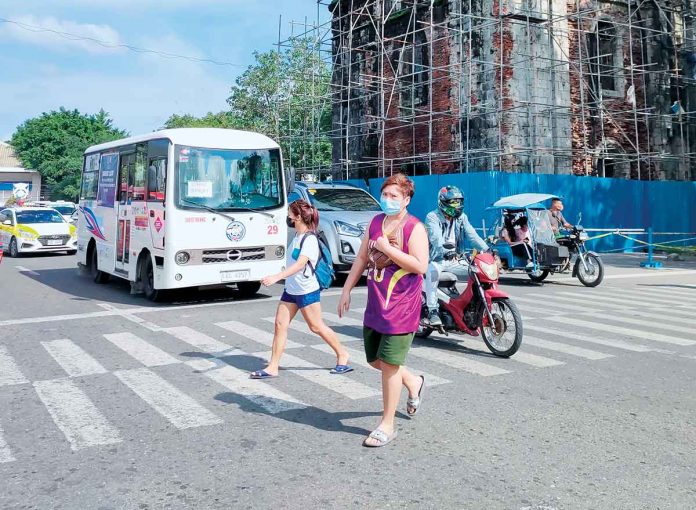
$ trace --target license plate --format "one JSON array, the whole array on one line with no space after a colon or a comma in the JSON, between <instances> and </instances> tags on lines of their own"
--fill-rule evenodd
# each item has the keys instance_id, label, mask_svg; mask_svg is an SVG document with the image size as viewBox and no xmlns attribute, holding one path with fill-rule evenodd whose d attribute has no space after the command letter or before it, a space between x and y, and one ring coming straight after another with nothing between
<instances>
[{"instance_id":1,"label":"license plate","mask_svg":"<svg viewBox=\"0 0 696 510\"><path fill-rule=\"evenodd\" d=\"M61 240L48 240L47 243L48 246L58 246L63 245L63 241Z\"/></svg>"},{"instance_id":2,"label":"license plate","mask_svg":"<svg viewBox=\"0 0 696 510\"><path fill-rule=\"evenodd\" d=\"M236 271L221 271L221 282L230 282L245 281L249 279L250 275L250 270L238 270Z\"/></svg>"}]
</instances>

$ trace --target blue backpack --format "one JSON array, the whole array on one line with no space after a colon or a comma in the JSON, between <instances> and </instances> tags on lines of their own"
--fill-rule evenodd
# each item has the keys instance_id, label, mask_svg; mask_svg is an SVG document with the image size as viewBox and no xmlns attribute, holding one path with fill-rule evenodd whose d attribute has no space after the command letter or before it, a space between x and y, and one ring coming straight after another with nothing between
<instances>
[{"instance_id":1,"label":"blue backpack","mask_svg":"<svg viewBox=\"0 0 696 510\"><path fill-rule=\"evenodd\" d=\"M316 267L313 267L311 262L307 262L313 273L316 277L319 284L320 290L324 290L330 287L335 279L335 272L333 266L331 253L329 248L315 232L307 232L300 244L299 250L301 252L303 244L309 235L315 236L319 245L320 255L317 261Z\"/></svg>"}]
</instances>

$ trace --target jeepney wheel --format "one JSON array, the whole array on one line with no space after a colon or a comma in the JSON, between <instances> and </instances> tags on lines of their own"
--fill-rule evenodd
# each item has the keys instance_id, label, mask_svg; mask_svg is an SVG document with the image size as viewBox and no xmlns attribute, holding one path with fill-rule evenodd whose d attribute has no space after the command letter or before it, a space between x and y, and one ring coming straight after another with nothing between
<instances>
[{"instance_id":1,"label":"jeepney wheel","mask_svg":"<svg viewBox=\"0 0 696 510\"><path fill-rule=\"evenodd\" d=\"M90 253L89 269L91 277L95 283L99 284L103 284L109 282L109 274L102 271L98 269L98 262L97 251L96 246L92 246Z\"/></svg>"},{"instance_id":2,"label":"jeepney wheel","mask_svg":"<svg viewBox=\"0 0 696 510\"><path fill-rule=\"evenodd\" d=\"M18 248L17 241L15 237L13 237L10 242L9 245L9 251L8 253L10 257L14 258L18 258L20 255Z\"/></svg>"},{"instance_id":3,"label":"jeepney wheel","mask_svg":"<svg viewBox=\"0 0 696 510\"><path fill-rule=\"evenodd\" d=\"M146 298L154 303L162 299L162 291L154 288L154 270L151 258L148 253L143 259L141 266L141 272L140 276L144 293Z\"/></svg>"},{"instance_id":4,"label":"jeepney wheel","mask_svg":"<svg viewBox=\"0 0 696 510\"><path fill-rule=\"evenodd\" d=\"M245 298L250 298L256 295L259 291L261 287L261 282L238 282L236 285L237 289L236 289L235 293L238 297Z\"/></svg>"}]
</instances>

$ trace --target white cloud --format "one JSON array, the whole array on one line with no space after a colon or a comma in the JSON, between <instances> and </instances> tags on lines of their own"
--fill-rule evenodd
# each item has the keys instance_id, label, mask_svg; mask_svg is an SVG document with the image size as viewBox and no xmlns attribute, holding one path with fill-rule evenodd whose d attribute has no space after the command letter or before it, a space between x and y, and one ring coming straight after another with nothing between
<instances>
[{"instance_id":1,"label":"white cloud","mask_svg":"<svg viewBox=\"0 0 696 510\"><path fill-rule=\"evenodd\" d=\"M26 119L63 106L70 109L75 108L84 113L94 113L102 108L111 114L115 125L137 135L160 128L172 113L189 113L201 115L209 111L219 111L227 108L225 101L237 70L177 59L166 59L152 55L133 55L133 64L126 69L120 68L110 72L103 70L73 72L52 67L39 67L31 78L20 82L9 82L0 80L0 97L11 97L14 101L0 101L0 117L3 121L0 130L13 129L4 122L16 125ZM198 49L187 44L173 35L139 41L144 46L160 50L200 57Z\"/></svg>"},{"instance_id":2,"label":"white cloud","mask_svg":"<svg viewBox=\"0 0 696 510\"><path fill-rule=\"evenodd\" d=\"M62 20L52 17L38 17L30 15L11 18L14 23L0 23L0 37L36 45L56 50L77 49L96 54L112 53L124 51L124 49L117 46L122 43L119 33L109 25L99 24L87 24L66 20Z\"/></svg>"}]
</instances>

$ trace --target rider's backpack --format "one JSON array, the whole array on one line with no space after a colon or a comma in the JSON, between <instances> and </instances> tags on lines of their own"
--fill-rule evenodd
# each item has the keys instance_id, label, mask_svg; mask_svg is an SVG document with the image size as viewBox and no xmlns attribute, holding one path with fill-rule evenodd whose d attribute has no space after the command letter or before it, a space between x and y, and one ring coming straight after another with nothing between
<instances>
[{"instance_id":1,"label":"rider's backpack","mask_svg":"<svg viewBox=\"0 0 696 510\"><path fill-rule=\"evenodd\" d=\"M302 251L302 246L309 235L312 235L316 237L319 247L320 254L315 268L310 261L308 264L313 273L316 277L319 284L320 290L324 290L330 287L335 279L335 272L333 266L331 253L329 248L315 232L308 232L303 238L300 244L299 250Z\"/></svg>"}]
</instances>

